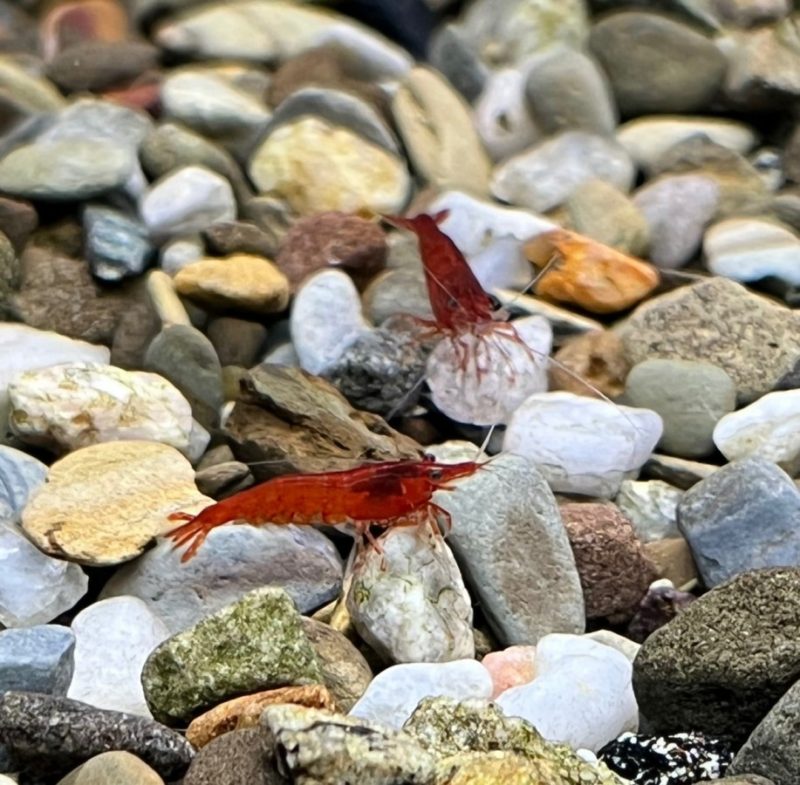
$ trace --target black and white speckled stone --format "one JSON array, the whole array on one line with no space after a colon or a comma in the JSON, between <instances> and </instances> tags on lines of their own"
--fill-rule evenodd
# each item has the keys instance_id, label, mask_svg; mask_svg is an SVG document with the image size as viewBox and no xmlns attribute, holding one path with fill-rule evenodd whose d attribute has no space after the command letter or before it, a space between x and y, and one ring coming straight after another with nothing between
<instances>
[{"instance_id":1,"label":"black and white speckled stone","mask_svg":"<svg viewBox=\"0 0 800 785\"><path fill-rule=\"evenodd\" d=\"M637 785L688 785L718 778L724 774L732 759L732 753L720 740L697 733L679 733L667 736L647 736L630 733L625 733L603 747L598 753L598 757L613 771Z\"/></svg>"}]
</instances>

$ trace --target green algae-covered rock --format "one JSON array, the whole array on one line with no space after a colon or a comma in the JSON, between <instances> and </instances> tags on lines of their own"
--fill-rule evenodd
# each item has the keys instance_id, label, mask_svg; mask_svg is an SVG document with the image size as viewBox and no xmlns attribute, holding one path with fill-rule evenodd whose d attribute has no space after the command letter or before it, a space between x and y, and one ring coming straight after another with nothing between
<instances>
[{"instance_id":1,"label":"green algae-covered rock","mask_svg":"<svg viewBox=\"0 0 800 785\"><path fill-rule=\"evenodd\" d=\"M168 639L151 653L142 670L142 684L148 705L154 717L167 724L185 724L201 711L237 695L290 685L321 683L322 676L316 655L304 632L301 619L289 596L282 588L265 587L248 593L237 602L206 618L191 628Z\"/></svg>"},{"instance_id":2,"label":"green algae-covered rock","mask_svg":"<svg viewBox=\"0 0 800 785\"><path fill-rule=\"evenodd\" d=\"M579 758L571 748L544 740L533 725L520 718L505 716L497 705L477 699L459 702L445 697L423 699L402 729L414 738L426 749L441 758L437 771L437 783L452 785L529 785L621 785L625 783L602 763L590 764ZM478 755L472 753L492 753Z\"/></svg>"}]
</instances>

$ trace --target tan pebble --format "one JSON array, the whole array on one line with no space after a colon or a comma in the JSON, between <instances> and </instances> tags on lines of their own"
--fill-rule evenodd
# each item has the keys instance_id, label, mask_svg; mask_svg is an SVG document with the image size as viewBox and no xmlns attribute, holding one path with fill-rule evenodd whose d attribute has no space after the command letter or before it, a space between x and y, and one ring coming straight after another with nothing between
<instances>
[{"instance_id":1,"label":"tan pebble","mask_svg":"<svg viewBox=\"0 0 800 785\"><path fill-rule=\"evenodd\" d=\"M197 748L203 747L218 736L233 731L256 726L264 709L268 706L278 704L293 704L312 708L336 710L334 699L329 691L324 685L312 685L280 688L247 695L224 702L193 720L186 731L186 739Z\"/></svg>"},{"instance_id":2,"label":"tan pebble","mask_svg":"<svg viewBox=\"0 0 800 785\"><path fill-rule=\"evenodd\" d=\"M271 262L265 258L246 254L238 254L223 258L210 258L191 263L181 269L173 279L177 292L205 306L223 309L236 309L257 313L274 313L282 311L287 307L289 299L289 283L285 275Z\"/></svg>"},{"instance_id":3,"label":"tan pebble","mask_svg":"<svg viewBox=\"0 0 800 785\"><path fill-rule=\"evenodd\" d=\"M556 353L550 365L549 373L551 390L563 390L579 395L597 397L596 389L608 397L615 398L623 393L625 386L625 381L630 370L630 365L625 356L622 341L615 333L605 330L596 330L568 339Z\"/></svg>"},{"instance_id":4,"label":"tan pebble","mask_svg":"<svg viewBox=\"0 0 800 785\"><path fill-rule=\"evenodd\" d=\"M119 441L90 446L71 453L51 466L47 481L26 505L22 517L23 530L44 553L92 566L115 565L137 557L155 537L177 527L166 516L175 511L197 512L214 501L199 493L194 482L194 471L188 460L175 448L154 442L140 441Z\"/></svg>"},{"instance_id":5,"label":"tan pebble","mask_svg":"<svg viewBox=\"0 0 800 785\"><path fill-rule=\"evenodd\" d=\"M538 267L545 270L535 286L536 294L556 301L576 304L594 313L613 313L626 309L643 299L656 288L660 280L660 275L655 267L576 233L558 229L540 235L524 245L527 258ZM555 263L545 269L552 259Z\"/></svg>"},{"instance_id":6,"label":"tan pebble","mask_svg":"<svg viewBox=\"0 0 800 785\"><path fill-rule=\"evenodd\" d=\"M72 771L58 782L58 785L114 785L163 785L163 781L156 771L135 755L126 751L116 750L96 755Z\"/></svg>"},{"instance_id":7,"label":"tan pebble","mask_svg":"<svg viewBox=\"0 0 800 785\"><path fill-rule=\"evenodd\" d=\"M665 578L671 581L678 589L691 584L698 579L697 569L690 548L683 536L650 542L643 545L644 552L656 566L659 578Z\"/></svg>"}]
</instances>

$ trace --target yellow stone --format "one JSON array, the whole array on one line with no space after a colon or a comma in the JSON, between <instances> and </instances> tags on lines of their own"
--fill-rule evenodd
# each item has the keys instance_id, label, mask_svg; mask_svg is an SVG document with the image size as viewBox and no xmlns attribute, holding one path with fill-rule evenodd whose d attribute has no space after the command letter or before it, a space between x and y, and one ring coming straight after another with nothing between
<instances>
[{"instance_id":1,"label":"yellow stone","mask_svg":"<svg viewBox=\"0 0 800 785\"><path fill-rule=\"evenodd\" d=\"M33 542L46 553L91 566L115 565L137 557L155 537L177 527L167 519L168 514L178 511L196 513L214 501L199 492L194 483L194 469L186 458L175 448L157 442L141 441L119 441L94 445L74 451L51 466L47 481L26 505L22 515L22 527Z\"/></svg>"},{"instance_id":2,"label":"yellow stone","mask_svg":"<svg viewBox=\"0 0 800 785\"><path fill-rule=\"evenodd\" d=\"M187 728L186 739L197 748L203 747L215 738L227 732L258 726L261 715L266 707L271 705L289 703L311 708L336 710L334 699L326 687L322 685L309 685L278 688L240 697L224 702L194 719Z\"/></svg>"},{"instance_id":3,"label":"yellow stone","mask_svg":"<svg viewBox=\"0 0 800 785\"><path fill-rule=\"evenodd\" d=\"M315 117L306 117L276 128L254 153L249 166L250 177L260 192L285 200L294 211L303 215L324 211L356 212L362 210L384 213L402 212L409 194L411 179L405 164L401 159L346 128L333 125Z\"/></svg>"},{"instance_id":4,"label":"yellow stone","mask_svg":"<svg viewBox=\"0 0 800 785\"><path fill-rule=\"evenodd\" d=\"M223 258L207 258L189 264L181 269L174 278L174 285L177 292L202 305L215 309L233 309L265 314L283 311L289 304L289 283L287 278L271 261L259 256L244 254L236 254Z\"/></svg>"}]
</instances>

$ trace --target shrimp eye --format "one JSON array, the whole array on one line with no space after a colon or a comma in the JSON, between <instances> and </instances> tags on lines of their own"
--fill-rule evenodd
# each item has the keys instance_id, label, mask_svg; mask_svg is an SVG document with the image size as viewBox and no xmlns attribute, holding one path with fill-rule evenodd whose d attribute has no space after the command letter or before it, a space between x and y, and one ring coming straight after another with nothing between
<instances>
[{"instance_id":1,"label":"shrimp eye","mask_svg":"<svg viewBox=\"0 0 800 785\"><path fill-rule=\"evenodd\" d=\"M443 471L440 469L434 469L429 472L429 476L431 480L441 480L443 476Z\"/></svg>"},{"instance_id":2,"label":"shrimp eye","mask_svg":"<svg viewBox=\"0 0 800 785\"><path fill-rule=\"evenodd\" d=\"M493 311L499 311L503 307L501 302L498 297L492 294L488 294L489 300Z\"/></svg>"}]
</instances>

